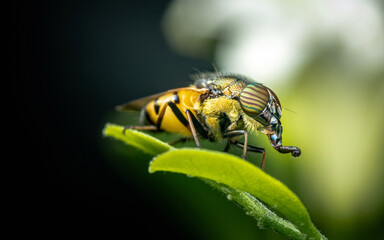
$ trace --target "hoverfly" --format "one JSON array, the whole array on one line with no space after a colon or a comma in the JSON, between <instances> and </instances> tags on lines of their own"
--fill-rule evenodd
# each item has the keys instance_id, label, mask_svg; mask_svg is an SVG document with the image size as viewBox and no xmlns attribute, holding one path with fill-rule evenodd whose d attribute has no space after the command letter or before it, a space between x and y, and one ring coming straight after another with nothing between
<instances>
[{"instance_id":1,"label":"hoverfly","mask_svg":"<svg viewBox=\"0 0 384 240\"><path fill-rule=\"evenodd\" d=\"M230 144L243 149L242 157L246 159L247 151L255 152L263 154L261 169L265 167L265 150L259 147L248 145L248 134L253 134L258 131L266 134L273 148L282 153L290 153L295 157L300 156L301 150L295 146L282 146L281 105L277 96L271 89L244 76L236 74L215 72L217 73L200 73L192 76L194 84L188 87L175 89L126 103L117 107L118 110L141 110L143 126L126 126L124 130L128 128L141 130L162 131L181 134L188 138L194 138L197 148L201 148L199 138L204 138L213 141L228 140L224 151L228 151ZM244 136L244 144L238 141L241 136Z\"/></svg>"}]
</instances>

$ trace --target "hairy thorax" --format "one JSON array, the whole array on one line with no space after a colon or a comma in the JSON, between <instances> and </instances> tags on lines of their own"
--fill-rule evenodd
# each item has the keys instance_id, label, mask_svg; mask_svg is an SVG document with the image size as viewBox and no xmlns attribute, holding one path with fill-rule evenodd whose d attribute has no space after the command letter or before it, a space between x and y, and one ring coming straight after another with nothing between
<instances>
[{"instance_id":1,"label":"hairy thorax","mask_svg":"<svg viewBox=\"0 0 384 240\"><path fill-rule=\"evenodd\" d=\"M237 100L224 96L216 98L207 99L203 102L201 107L198 112L199 119L203 126L207 129L210 134L210 138L214 140L221 140L223 132L238 129L245 129L245 124L243 118L243 112L239 103Z\"/></svg>"}]
</instances>

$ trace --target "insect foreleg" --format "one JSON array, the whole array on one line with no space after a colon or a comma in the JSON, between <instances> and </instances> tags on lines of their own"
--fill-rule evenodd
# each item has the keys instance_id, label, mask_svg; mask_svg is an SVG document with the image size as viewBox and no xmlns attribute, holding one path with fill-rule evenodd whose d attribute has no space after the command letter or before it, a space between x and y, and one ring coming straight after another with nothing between
<instances>
[{"instance_id":1,"label":"insect foreleg","mask_svg":"<svg viewBox=\"0 0 384 240\"><path fill-rule=\"evenodd\" d=\"M230 143L238 147L243 149L243 159L247 158L246 157L247 151L262 153L263 155L261 166L260 168L263 170L264 170L265 164L265 150L262 148L257 147L249 145L248 144L248 133L244 130L232 130L230 131L224 132L223 135L224 138L232 138L237 136L244 135L245 139L244 138L244 143L241 143L237 141L231 141L230 139Z\"/></svg>"},{"instance_id":2,"label":"insect foreleg","mask_svg":"<svg viewBox=\"0 0 384 240\"><path fill-rule=\"evenodd\" d=\"M223 138L232 138L237 136L244 135L244 141L243 154L242 158L245 159L246 157L247 151L248 139L248 135L247 131L243 130L231 130L223 133Z\"/></svg>"},{"instance_id":3,"label":"insect foreleg","mask_svg":"<svg viewBox=\"0 0 384 240\"><path fill-rule=\"evenodd\" d=\"M264 170L265 164L265 155L266 157L265 150L262 148L257 147L250 145L248 145L247 148L247 150L252 152L261 153L263 154L262 162L261 163L261 167L259 167L263 170ZM231 143L240 148L244 148L244 144L241 143L236 141L237 142L233 142Z\"/></svg>"}]
</instances>

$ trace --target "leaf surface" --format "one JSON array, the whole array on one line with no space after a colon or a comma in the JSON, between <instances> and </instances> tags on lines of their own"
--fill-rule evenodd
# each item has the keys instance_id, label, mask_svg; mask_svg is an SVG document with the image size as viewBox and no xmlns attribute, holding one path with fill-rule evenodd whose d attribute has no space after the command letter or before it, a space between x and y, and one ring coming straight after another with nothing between
<instances>
[{"instance_id":1,"label":"leaf surface","mask_svg":"<svg viewBox=\"0 0 384 240\"><path fill-rule=\"evenodd\" d=\"M175 148L149 135L142 132L130 129L126 129L123 133L124 128L125 127L113 124L108 123L105 127L103 131L103 135L106 136L113 137L117 139L122 141L127 144L135 147L153 156L157 155Z\"/></svg>"},{"instance_id":2,"label":"leaf surface","mask_svg":"<svg viewBox=\"0 0 384 240\"><path fill-rule=\"evenodd\" d=\"M129 129L123 132L124 127L112 124L106 124L103 133L104 136L111 137L122 141L127 144L137 148L148 154L155 156L149 167L150 172L164 171L185 174L189 176L197 177L226 195L228 199L236 201L248 214L256 219L260 228L267 228L282 234L292 239L326 239L314 226L306 209L298 197L282 183L249 162L230 154L207 150L191 149L176 149L165 143L145 133ZM274 214L278 211L284 218Z\"/></svg>"},{"instance_id":3,"label":"leaf surface","mask_svg":"<svg viewBox=\"0 0 384 240\"><path fill-rule=\"evenodd\" d=\"M321 235L314 226L306 209L297 196L282 183L249 162L230 154L207 150L187 149L180 149L167 152L158 156L152 161L149 169L150 172L163 171L182 173L191 176L203 178L227 185L232 188L248 193L267 204L272 209L281 213L286 219L292 223L303 233L315 239L322 239Z\"/></svg>"}]
</instances>

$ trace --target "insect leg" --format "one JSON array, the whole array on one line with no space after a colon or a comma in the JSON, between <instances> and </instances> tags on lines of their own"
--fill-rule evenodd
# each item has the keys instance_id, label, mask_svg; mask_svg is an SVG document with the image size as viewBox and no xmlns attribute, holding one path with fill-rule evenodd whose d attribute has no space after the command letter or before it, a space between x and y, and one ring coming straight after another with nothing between
<instances>
[{"instance_id":1,"label":"insect leg","mask_svg":"<svg viewBox=\"0 0 384 240\"><path fill-rule=\"evenodd\" d=\"M173 113L184 126L188 126L189 123L182 113L173 101L169 101L168 102L164 104L159 113L156 123L156 127L160 130L161 124L166 110L168 106L170 107Z\"/></svg>"},{"instance_id":2,"label":"insect leg","mask_svg":"<svg viewBox=\"0 0 384 240\"><path fill-rule=\"evenodd\" d=\"M129 125L124 127L123 132L124 134L126 129L146 130L149 130L160 131L161 124L165 114L167 107L169 106L174 114L182 124L186 126L188 125L188 121L186 120L184 116L174 103L171 101L169 101L164 104L160 110L155 124L154 125L136 126L129 126Z\"/></svg>"},{"instance_id":3,"label":"insect leg","mask_svg":"<svg viewBox=\"0 0 384 240\"><path fill-rule=\"evenodd\" d=\"M266 154L264 149L262 148L257 147L250 145L247 146L248 151L260 153L264 154L263 155L262 161L261 163L261 167L259 167L263 170L264 170L265 164L265 160ZM244 144L241 143L236 141L237 142L231 142L231 143L240 148L244 148Z\"/></svg>"},{"instance_id":4,"label":"insect leg","mask_svg":"<svg viewBox=\"0 0 384 240\"><path fill-rule=\"evenodd\" d=\"M165 112L167 107L169 103L170 102L168 102L164 104L159 113L156 121L156 124L155 124L158 130L160 130L160 128Z\"/></svg>"},{"instance_id":5,"label":"insect leg","mask_svg":"<svg viewBox=\"0 0 384 240\"><path fill-rule=\"evenodd\" d=\"M191 115L193 115L190 110L186 110L186 113L188 120L191 131L196 144L197 148L201 149L201 146L199 142L196 130L193 122L192 119Z\"/></svg>"},{"instance_id":6,"label":"insect leg","mask_svg":"<svg viewBox=\"0 0 384 240\"><path fill-rule=\"evenodd\" d=\"M188 126L189 122L188 121L177 106L176 105L176 104L171 101L170 100L167 104L171 109L173 113L177 118L184 126Z\"/></svg>"},{"instance_id":7,"label":"insect leg","mask_svg":"<svg viewBox=\"0 0 384 240\"><path fill-rule=\"evenodd\" d=\"M232 138L237 136L244 135L245 139L244 138L243 154L242 158L245 159L246 157L247 152L248 138L248 133L244 130L229 130L231 131L224 132L223 135L224 138Z\"/></svg>"},{"instance_id":8,"label":"insect leg","mask_svg":"<svg viewBox=\"0 0 384 240\"><path fill-rule=\"evenodd\" d=\"M188 108L186 111L187 116L189 115L190 118L192 123L196 130L199 135L204 138L208 138L208 134L206 130L203 127L201 123Z\"/></svg>"},{"instance_id":9,"label":"insect leg","mask_svg":"<svg viewBox=\"0 0 384 240\"><path fill-rule=\"evenodd\" d=\"M159 114L155 125L150 125L138 126L134 126L130 125L124 126L123 133L124 135L126 130L127 129L144 130L155 131L159 131L162 120L165 113L166 108L168 104L169 103L165 103L165 104L161 110ZM154 124L152 121L150 122L153 124ZM145 112L146 114L148 113L146 112Z\"/></svg>"},{"instance_id":10,"label":"insect leg","mask_svg":"<svg viewBox=\"0 0 384 240\"><path fill-rule=\"evenodd\" d=\"M128 129L143 130L154 131L158 130L156 126L152 125L139 126L125 125L123 129L123 134L125 134L125 131Z\"/></svg>"},{"instance_id":11,"label":"insect leg","mask_svg":"<svg viewBox=\"0 0 384 240\"><path fill-rule=\"evenodd\" d=\"M176 105L176 104L171 101L170 100L167 104L171 109L173 113L184 126L189 126L195 141L197 147L201 149L201 146L198 140L198 138L196 130L204 137L208 136L207 135L207 134L203 128L200 123L192 113L191 111L187 109L185 113L186 113L188 120L185 117L180 110ZM165 105L160 113L162 115L159 123L159 119L158 118L157 126L160 128L161 121L165 112L165 108L166 106Z\"/></svg>"}]
</instances>

